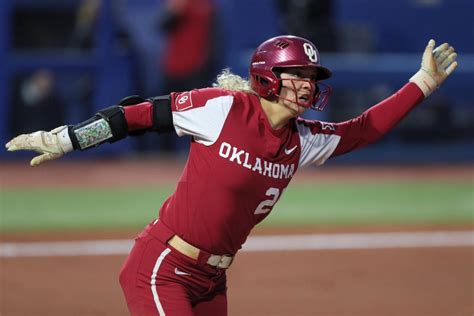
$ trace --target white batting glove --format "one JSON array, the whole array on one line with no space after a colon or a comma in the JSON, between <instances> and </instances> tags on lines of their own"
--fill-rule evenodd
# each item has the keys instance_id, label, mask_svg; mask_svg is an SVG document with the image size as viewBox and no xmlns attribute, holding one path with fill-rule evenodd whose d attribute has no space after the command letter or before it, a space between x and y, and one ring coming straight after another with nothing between
<instances>
[{"instance_id":1,"label":"white batting glove","mask_svg":"<svg viewBox=\"0 0 474 316\"><path fill-rule=\"evenodd\" d=\"M29 134L23 134L14 138L5 145L8 151L27 150L32 150L42 154L33 158L30 163L31 166L36 166L46 161L56 159L73 150L73 146L68 133L68 126L60 126L48 132L44 131L39 131Z\"/></svg>"},{"instance_id":2,"label":"white batting glove","mask_svg":"<svg viewBox=\"0 0 474 316\"><path fill-rule=\"evenodd\" d=\"M458 64L456 61L457 55L453 47L446 43L443 44L434 49L435 45L435 41L431 39L426 47L422 57L421 68L415 75L411 77L409 81L415 83L423 92L426 98L428 96L441 85L444 81L456 68Z\"/></svg>"}]
</instances>

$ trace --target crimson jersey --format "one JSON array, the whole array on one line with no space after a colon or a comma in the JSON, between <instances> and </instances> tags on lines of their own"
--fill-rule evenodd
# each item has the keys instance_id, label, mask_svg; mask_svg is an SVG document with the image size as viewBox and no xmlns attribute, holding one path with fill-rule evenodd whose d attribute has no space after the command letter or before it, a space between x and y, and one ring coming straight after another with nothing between
<instances>
[{"instance_id":1,"label":"crimson jersey","mask_svg":"<svg viewBox=\"0 0 474 316\"><path fill-rule=\"evenodd\" d=\"M241 247L253 227L268 215L281 196L298 169L311 164L321 165L329 158L353 150L378 139L389 130L423 98L422 92L416 85L409 83L395 94L352 120L340 123L331 123L294 119L284 128L273 130L260 104L259 97L248 93L212 88L170 94L174 128L179 136L190 135L192 139L188 160L175 191L164 203L159 214L160 221L189 243L212 254L235 254ZM125 114L130 131L151 125L151 104L146 102L135 106L125 108Z\"/></svg>"}]
</instances>

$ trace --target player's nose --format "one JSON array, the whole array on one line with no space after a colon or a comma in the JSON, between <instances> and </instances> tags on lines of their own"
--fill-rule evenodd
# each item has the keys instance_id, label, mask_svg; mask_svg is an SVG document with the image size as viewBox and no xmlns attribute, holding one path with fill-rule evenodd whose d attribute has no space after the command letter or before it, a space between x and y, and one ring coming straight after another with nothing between
<instances>
[{"instance_id":1,"label":"player's nose","mask_svg":"<svg viewBox=\"0 0 474 316\"><path fill-rule=\"evenodd\" d=\"M305 80L301 81L300 89L303 90L312 91L314 89L315 85L309 80Z\"/></svg>"}]
</instances>

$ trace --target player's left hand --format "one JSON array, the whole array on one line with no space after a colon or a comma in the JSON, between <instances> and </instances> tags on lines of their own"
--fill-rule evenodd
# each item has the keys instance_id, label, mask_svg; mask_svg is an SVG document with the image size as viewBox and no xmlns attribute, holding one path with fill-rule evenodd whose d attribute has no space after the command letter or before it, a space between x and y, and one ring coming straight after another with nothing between
<instances>
[{"instance_id":1,"label":"player's left hand","mask_svg":"<svg viewBox=\"0 0 474 316\"><path fill-rule=\"evenodd\" d=\"M427 72L436 82L439 87L444 81L456 68L458 64L456 60L457 54L452 46L450 46L447 42L437 47L433 50L435 45L435 41L431 39L428 44L423 55L421 69Z\"/></svg>"},{"instance_id":2,"label":"player's left hand","mask_svg":"<svg viewBox=\"0 0 474 316\"><path fill-rule=\"evenodd\" d=\"M409 80L418 85L423 92L425 96L429 95L444 82L447 77L455 70L458 64L456 60L457 54L452 46L447 43L445 43L435 48L435 42L432 38L428 43L423 54L420 70Z\"/></svg>"}]
</instances>

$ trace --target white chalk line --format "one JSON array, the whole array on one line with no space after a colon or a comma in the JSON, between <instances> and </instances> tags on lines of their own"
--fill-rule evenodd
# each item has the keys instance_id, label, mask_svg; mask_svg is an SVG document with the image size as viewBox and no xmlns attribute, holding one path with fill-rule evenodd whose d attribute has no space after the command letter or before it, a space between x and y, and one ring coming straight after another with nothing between
<instances>
[{"instance_id":1,"label":"white chalk line","mask_svg":"<svg viewBox=\"0 0 474 316\"><path fill-rule=\"evenodd\" d=\"M322 234L286 235L252 236L248 238L241 251L248 252L287 251L308 250L333 250L366 249L411 248L442 247L474 247L474 230L471 231L443 231L419 232L362 233ZM133 240L92 240L88 241L68 241L0 243L0 257L39 257L62 256L89 256L122 255L128 254L133 245Z\"/></svg>"}]
</instances>

